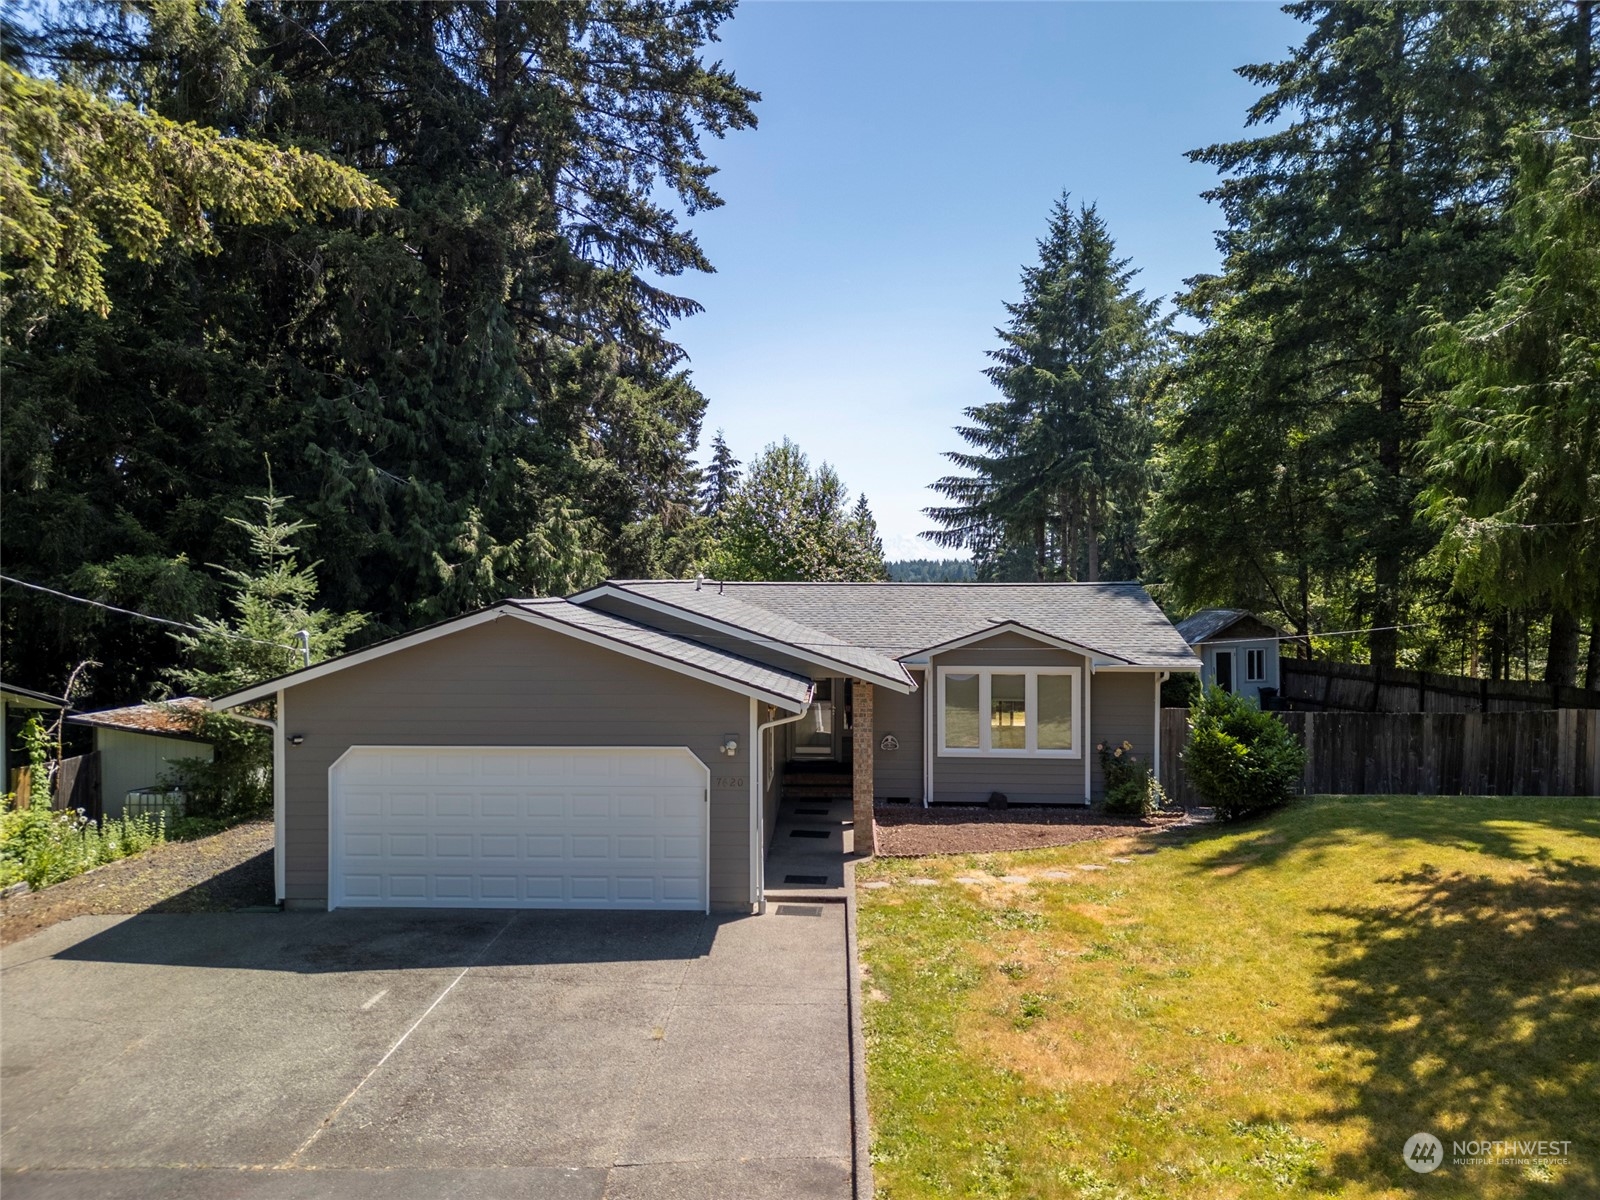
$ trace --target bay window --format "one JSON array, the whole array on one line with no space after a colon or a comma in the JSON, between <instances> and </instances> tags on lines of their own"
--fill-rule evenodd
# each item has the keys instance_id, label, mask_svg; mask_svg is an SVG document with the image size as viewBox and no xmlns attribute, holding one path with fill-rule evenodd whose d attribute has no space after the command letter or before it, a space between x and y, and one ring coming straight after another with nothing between
<instances>
[{"instance_id":1,"label":"bay window","mask_svg":"<svg viewBox=\"0 0 1600 1200\"><path fill-rule=\"evenodd\" d=\"M942 755L1081 757L1081 745L1078 725L1080 672L1078 668L1032 667L951 667L938 670L938 751Z\"/></svg>"}]
</instances>

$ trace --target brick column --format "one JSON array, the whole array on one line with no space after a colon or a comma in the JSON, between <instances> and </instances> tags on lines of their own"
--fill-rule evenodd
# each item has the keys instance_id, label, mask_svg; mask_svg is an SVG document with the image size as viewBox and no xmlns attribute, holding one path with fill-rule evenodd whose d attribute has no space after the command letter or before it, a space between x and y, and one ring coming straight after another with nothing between
<instances>
[{"instance_id":1,"label":"brick column","mask_svg":"<svg viewBox=\"0 0 1600 1200\"><path fill-rule=\"evenodd\" d=\"M852 788L855 855L868 858L873 852L874 756L873 685L856 679L852 687L853 784Z\"/></svg>"}]
</instances>

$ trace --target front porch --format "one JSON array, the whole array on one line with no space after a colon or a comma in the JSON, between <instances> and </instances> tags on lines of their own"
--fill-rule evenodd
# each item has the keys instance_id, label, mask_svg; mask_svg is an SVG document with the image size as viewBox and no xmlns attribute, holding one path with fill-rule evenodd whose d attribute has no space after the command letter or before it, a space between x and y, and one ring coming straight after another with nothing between
<instances>
[{"instance_id":1,"label":"front porch","mask_svg":"<svg viewBox=\"0 0 1600 1200\"><path fill-rule=\"evenodd\" d=\"M842 901L844 897L844 862L871 855L870 825L865 834L867 843L859 855L856 850L856 831L853 813L851 766L834 761L801 760L788 762L783 769L781 796L764 867L765 898L770 903L801 901Z\"/></svg>"}]
</instances>

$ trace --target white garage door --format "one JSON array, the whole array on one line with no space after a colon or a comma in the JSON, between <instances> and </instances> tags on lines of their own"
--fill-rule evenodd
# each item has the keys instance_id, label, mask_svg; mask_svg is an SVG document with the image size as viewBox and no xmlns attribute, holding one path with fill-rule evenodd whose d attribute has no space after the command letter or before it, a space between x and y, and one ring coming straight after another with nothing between
<instances>
[{"instance_id":1,"label":"white garage door","mask_svg":"<svg viewBox=\"0 0 1600 1200\"><path fill-rule=\"evenodd\" d=\"M331 907L367 906L596 908L705 910L707 903L708 768L689 751L682 748L356 747L347 752L330 770Z\"/></svg>"}]
</instances>

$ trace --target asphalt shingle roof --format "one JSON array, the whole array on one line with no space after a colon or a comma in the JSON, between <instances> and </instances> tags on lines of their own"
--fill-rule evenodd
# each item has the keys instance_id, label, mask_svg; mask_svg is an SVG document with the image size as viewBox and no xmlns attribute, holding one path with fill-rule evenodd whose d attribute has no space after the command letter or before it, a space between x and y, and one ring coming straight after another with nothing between
<instances>
[{"instance_id":1,"label":"asphalt shingle roof","mask_svg":"<svg viewBox=\"0 0 1600 1200\"><path fill-rule=\"evenodd\" d=\"M792 701L797 706L805 704L810 698L813 683L807 677L748 659L724 650L653 628L597 609L581 606L560 598L540 598L510 601L521 608L542 618L682 663L730 680L761 689L770 695Z\"/></svg>"},{"instance_id":2,"label":"asphalt shingle roof","mask_svg":"<svg viewBox=\"0 0 1600 1200\"><path fill-rule=\"evenodd\" d=\"M620 580L611 582L615 587L722 620L730 598L746 610L759 609L824 635L828 643L812 647L835 658L851 648L898 660L1009 621L1135 665L1164 669L1193 669L1196 656L1141 585L1131 582L1025 584L929 583L714 583Z\"/></svg>"},{"instance_id":3,"label":"asphalt shingle roof","mask_svg":"<svg viewBox=\"0 0 1600 1200\"><path fill-rule=\"evenodd\" d=\"M1190 646L1210 640L1236 622L1253 614L1246 610L1227 608L1210 608L1200 610L1176 624L1176 629Z\"/></svg>"}]
</instances>

